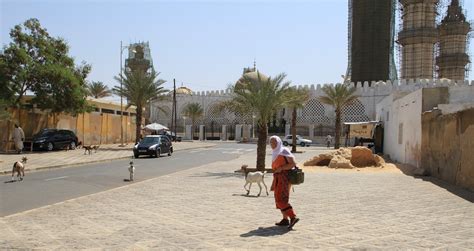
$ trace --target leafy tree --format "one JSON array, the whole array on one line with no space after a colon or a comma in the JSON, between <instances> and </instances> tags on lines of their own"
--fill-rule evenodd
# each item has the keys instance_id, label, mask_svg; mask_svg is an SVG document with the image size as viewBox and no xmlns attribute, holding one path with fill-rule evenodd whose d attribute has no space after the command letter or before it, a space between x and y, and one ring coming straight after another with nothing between
<instances>
[{"instance_id":1,"label":"leafy tree","mask_svg":"<svg viewBox=\"0 0 474 251\"><path fill-rule=\"evenodd\" d=\"M8 96L7 100L13 105L20 109L23 96L28 92L34 93L35 97L31 102L36 105L41 109L50 109L54 113L64 112L73 114L85 111L88 107L85 101L86 94L85 89L85 79L90 71L90 66L84 63L82 66L76 67L74 63L74 59L68 55L69 51L69 47L63 39L51 37L45 28L41 27L40 22L34 18L26 21L21 25L17 25L12 28L10 32L10 36L12 40L9 45L5 47L2 54L0 54L0 72L2 76L0 79L0 84L2 91L7 90L3 95Z\"/></svg>"},{"instance_id":2,"label":"leafy tree","mask_svg":"<svg viewBox=\"0 0 474 251\"><path fill-rule=\"evenodd\" d=\"M285 102L285 94L289 88L290 82L285 80L286 74L282 73L273 78L264 76L257 71L244 74L242 78L232 87L232 99L221 104L228 109L237 113L246 114L255 114L257 119L257 133L258 137L257 146L257 157L256 166L258 170L263 171L265 168L265 162L267 139L268 135L267 131L269 122L270 122L275 111L283 107Z\"/></svg>"},{"instance_id":3,"label":"leafy tree","mask_svg":"<svg viewBox=\"0 0 474 251\"><path fill-rule=\"evenodd\" d=\"M7 120L11 119L11 116L7 109L8 109L8 104L4 99L0 98L0 120Z\"/></svg>"},{"instance_id":4,"label":"leafy tree","mask_svg":"<svg viewBox=\"0 0 474 251\"><path fill-rule=\"evenodd\" d=\"M88 95L97 99L105 97L111 96L112 94L111 90L102 82L100 81L92 81L91 83L87 84L88 94Z\"/></svg>"},{"instance_id":5,"label":"leafy tree","mask_svg":"<svg viewBox=\"0 0 474 251\"><path fill-rule=\"evenodd\" d=\"M128 102L126 109L133 105L136 106L136 137L135 142L138 142L140 138L140 130L141 130L143 110L149 102L156 100L163 99L165 95L169 92L161 86L166 82L161 79L157 79L159 73L158 73L152 69L151 72L135 71L125 71L114 79L120 83L123 79L122 86L118 85L113 88L113 92L117 95L127 98Z\"/></svg>"},{"instance_id":6,"label":"leafy tree","mask_svg":"<svg viewBox=\"0 0 474 251\"><path fill-rule=\"evenodd\" d=\"M192 133L191 137L193 138L194 136L194 128L196 120L197 120L203 116L204 112L203 108L197 103L191 103L184 107L182 114L183 115L187 117L191 118L192 123L192 127L193 127L191 131Z\"/></svg>"},{"instance_id":7,"label":"leafy tree","mask_svg":"<svg viewBox=\"0 0 474 251\"><path fill-rule=\"evenodd\" d=\"M297 113L297 109L299 108L303 108L304 104L309 100L310 94L308 89L298 89L294 87L293 87L288 90L288 91L285 96L285 102L286 106L290 108L292 111L291 129L292 137L292 152L296 152L296 131Z\"/></svg>"},{"instance_id":8,"label":"leafy tree","mask_svg":"<svg viewBox=\"0 0 474 251\"><path fill-rule=\"evenodd\" d=\"M355 95L356 87L350 87L345 84L337 84L335 85L325 85L322 89L326 96L322 96L318 99L323 103L333 106L335 110L336 115L335 128L335 149L339 149L340 145L341 119L342 115L342 109L348 105L352 102L357 99L357 95Z\"/></svg>"}]
</instances>

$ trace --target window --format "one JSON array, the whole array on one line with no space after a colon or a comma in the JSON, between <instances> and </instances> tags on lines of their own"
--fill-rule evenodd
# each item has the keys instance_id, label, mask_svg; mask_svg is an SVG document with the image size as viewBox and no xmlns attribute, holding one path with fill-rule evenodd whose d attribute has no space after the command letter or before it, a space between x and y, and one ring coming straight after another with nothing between
<instances>
[{"instance_id":1,"label":"window","mask_svg":"<svg viewBox=\"0 0 474 251\"><path fill-rule=\"evenodd\" d=\"M386 114L386 121L389 121L389 111L387 111Z\"/></svg>"}]
</instances>

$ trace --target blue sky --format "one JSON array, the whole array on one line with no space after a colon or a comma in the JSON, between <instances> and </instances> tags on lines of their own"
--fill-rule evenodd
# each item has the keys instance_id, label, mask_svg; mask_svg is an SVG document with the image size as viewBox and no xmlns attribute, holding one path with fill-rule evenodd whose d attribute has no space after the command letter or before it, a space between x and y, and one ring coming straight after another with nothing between
<instances>
[{"instance_id":1,"label":"blue sky","mask_svg":"<svg viewBox=\"0 0 474 251\"><path fill-rule=\"evenodd\" d=\"M319 84L341 82L341 74L345 74L347 66L347 0L273 0L234 0L156 1L148 0L126 1L96 0L0 0L0 42L2 46L10 42L8 33L13 26L33 17L37 18L52 36L65 38L70 46L70 53L78 62L85 61L93 65L93 69L88 79L92 81L101 81L111 87L119 84L112 78L120 72L120 40L125 44L142 41L149 41L155 69L161 73L160 78L167 80L165 88L171 88L174 77L178 87L181 83L195 91L214 90L225 89L228 84L236 81L242 73L244 67L252 66L255 58L258 70L272 76L285 71L293 84ZM468 13L468 19L472 19L474 8L474 0L465 0L464 6Z\"/></svg>"}]
</instances>

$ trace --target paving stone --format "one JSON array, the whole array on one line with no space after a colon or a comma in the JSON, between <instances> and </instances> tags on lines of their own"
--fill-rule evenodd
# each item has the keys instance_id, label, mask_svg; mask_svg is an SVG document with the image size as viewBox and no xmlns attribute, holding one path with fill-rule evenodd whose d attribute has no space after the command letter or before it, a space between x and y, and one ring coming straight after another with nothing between
<instances>
[{"instance_id":1,"label":"paving stone","mask_svg":"<svg viewBox=\"0 0 474 251\"><path fill-rule=\"evenodd\" d=\"M243 177L233 173L243 163L255 162L255 153L248 153L234 160L206 165L104 192L75 199L22 213L0 218L0 246L5 248L62 250L66 249L131 250L236 250L247 249L270 250L296 250L319 249L327 250L432 249L472 249L474 242L474 203L430 182L407 176L401 173L321 172L307 172L305 183L295 187L290 200L301 220L292 232L274 225L282 216L275 208L273 195L256 197L245 196ZM307 158L316 153L309 150L296 158ZM269 174L265 179L268 186L273 178ZM257 193L259 187L252 187L252 193ZM271 156L267 155L268 164Z\"/></svg>"}]
</instances>

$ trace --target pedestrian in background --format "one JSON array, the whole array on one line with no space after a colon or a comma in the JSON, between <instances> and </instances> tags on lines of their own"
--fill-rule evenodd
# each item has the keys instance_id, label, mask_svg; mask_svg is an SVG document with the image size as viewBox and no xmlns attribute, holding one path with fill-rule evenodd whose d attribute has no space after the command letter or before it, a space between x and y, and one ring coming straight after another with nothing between
<instances>
[{"instance_id":1,"label":"pedestrian in background","mask_svg":"<svg viewBox=\"0 0 474 251\"><path fill-rule=\"evenodd\" d=\"M277 136L272 136L270 139L270 143L272 150L272 163L273 177L274 177L271 189L274 193L276 208L280 210L283 218L280 222L274 224L278 226L287 226L290 230L299 221L292 207L289 203L289 194L291 185L288 178L288 171L295 166L295 158L288 148L282 146L282 140Z\"/></svg>"},{"instance_id":2,"label":"pedestrian in background","mask_svg":"<svg viewBox=\"0 0 474 251\"><path fill-rule=\"evenodd\" d=\"M13 135L13 139L15 146L15 148L18 154L21 154L24 146L23 143L25 137L23 129L18 125L16 123Z\"/></svg>"},{"instance_id":3,"label":"pedestrian in background","mask_svg":"<svg viewBox=\"0 0 474 251\"><path fill-rule=\"evenodd\" d=\"M330 147L332 140L332 136L331 135L327 135L326 139L327 147L327 148L331 148Z\"/></svg>"}]
</instances>

